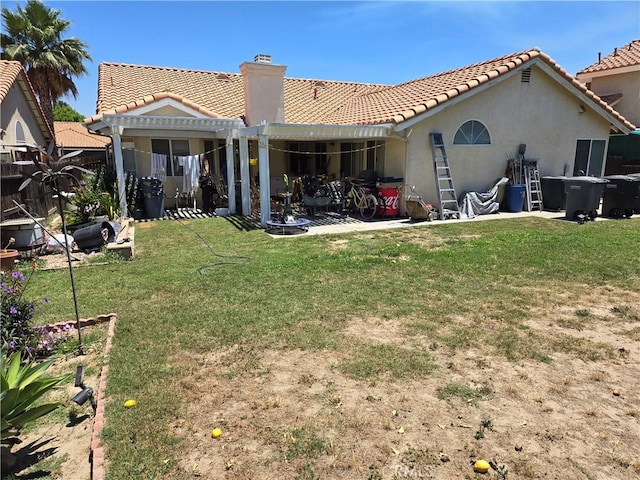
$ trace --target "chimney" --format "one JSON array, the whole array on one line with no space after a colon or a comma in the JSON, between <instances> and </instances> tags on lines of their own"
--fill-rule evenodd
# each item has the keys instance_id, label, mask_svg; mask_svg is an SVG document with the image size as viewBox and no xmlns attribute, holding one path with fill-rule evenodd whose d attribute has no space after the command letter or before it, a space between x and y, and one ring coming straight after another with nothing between
<instances>
[{"instance_id":1,"label":"chimney","mask_svg":"<svg viewBox=\"0 0 640 480\"><path fill-rule=\"evenodd\" d=\"M249 126L258 125L265 121L269 123L284 123L284 97L283 84L286 67L272 64L270 55L259 54L254 57L254 62L244 62L240 67L244 83L245 121Z\"/></svg>"},{"instance_id":2,"label":"chimney","mask_svg":"<svg viewBox=\"0 0 640 480\"><path fill-rule=\"evenodd\" d=\"M601 62L601 52L598 52L598 64L602 63Z\"/></svg>"}]
</instances>

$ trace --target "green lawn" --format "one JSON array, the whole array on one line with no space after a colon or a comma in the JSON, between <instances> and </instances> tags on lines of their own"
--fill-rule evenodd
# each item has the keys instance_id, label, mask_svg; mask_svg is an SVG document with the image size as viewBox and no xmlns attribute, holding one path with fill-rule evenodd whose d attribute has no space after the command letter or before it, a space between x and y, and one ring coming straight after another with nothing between
<instances>
[{"instance_id":1,"label":"green lawn","mask_svg":"<svg viewBox=\"0 0 640 480\"><path fill-rule=\"evenodd\" d=\"M108 479L194 478L179 465L187 440L170 427L192 407L184 401L184 381L196 375L177 360L182 356L228 352L224 375L231 380L261 369L261 353L283 347L310 352L325 352L335 358L335 372L349 380L375 382L410 381L448 370L450 366L434 355L435 351L457 352L480 344L488 356L509 362L530 361L548 365L559 353L588 361L611 358L614 349L597 342L569 341L564 335L545 335L524 325L533 316L588 295L589 289L610 291L612 311L637 316L640 312L616 296L617 290L640 294L640 219L594 222L585 225L534 218L427 225L404 229L328 236L300 236L275 240L258 230L240 231L224 218L193 220L187 225L170 221L136 224L136 260L74 270L81 318L116 312L118 317L115 341L111 351L104 436L107 451ZM38 271L29 288L31 296L48 296L47 316L39 321L74 318L67 271ZM344 336L352 318L374 318L394 324L408 338L427 335L428 346L390 344L377 345L369 339ZM307 454L300 443L290 444L285 456L306 456L296 478L313 478L313 458L329 448L326 439L310 435ZM452 382L435 394L445 399L455 395L480 402L485 390L470 392ZM124 410L121 403L130 397L138 400L136 409ZM575 315L588 324L590 311L583 309ZM209 249L194 232L211 244Z\"/></svg>"}]
</instances>

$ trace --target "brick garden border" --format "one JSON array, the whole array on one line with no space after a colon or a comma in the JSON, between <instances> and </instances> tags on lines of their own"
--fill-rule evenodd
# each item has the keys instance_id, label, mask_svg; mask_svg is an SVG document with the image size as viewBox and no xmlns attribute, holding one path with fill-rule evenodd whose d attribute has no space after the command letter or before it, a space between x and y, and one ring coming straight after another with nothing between
<instances>
[{"instance_id":1,"label":"brick garden border","mask_svg":"<svg viewBox=\"0 0 640 480\"><path fill-rule=\"evenodd\" d=\"M104 480L105 476L105 467L104 448L101 441L101 434L104 426L105 408L105 394L107 382L107 375L109 368L108 362L109 354L113 341L117 316L114 312L106 315L100 315L94 318L80 319L80 328L95 325L100 323L109 322L109 326L105 346L105 355L107 359L107 364L102 366L100 371L96 397L97 407L94 417L90 448L91 480ZM48 330L62 329L66 326L78 327L76 321L67 321L43 326Z\"/></svg>"}]
</instances>

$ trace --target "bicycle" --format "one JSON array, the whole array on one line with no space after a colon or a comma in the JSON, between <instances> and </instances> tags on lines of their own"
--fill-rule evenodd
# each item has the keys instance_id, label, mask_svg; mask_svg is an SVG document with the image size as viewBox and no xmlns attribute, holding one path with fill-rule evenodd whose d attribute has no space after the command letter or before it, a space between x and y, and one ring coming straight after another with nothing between
<instances>
[{"instance_id":1,"label":"bicycle","mask_svg":"<svg viewBox=\"0 0 640 480\"><path fill-rule=\"evenodd\" d=\"M347 209L352 212L359 211L360 216L364 219L371 220L379 209L385 210L387 208L383 199L372 193L372 189L366 187L351 180L351 188L346 195L347 205Z\"/></svg>"}]
</instances>

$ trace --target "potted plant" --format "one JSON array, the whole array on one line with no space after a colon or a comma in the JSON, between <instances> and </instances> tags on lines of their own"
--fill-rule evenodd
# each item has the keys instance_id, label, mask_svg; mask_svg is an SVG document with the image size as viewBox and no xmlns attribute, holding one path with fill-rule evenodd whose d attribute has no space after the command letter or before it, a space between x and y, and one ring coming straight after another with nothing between
<instances>
[{"instance_id":1,"label":"potted plant","mask_svg":"<svg viewBox=\"0 0 640 480\"><path fill-rule=\"evenodd\" d=\"M19 253L17 249L9 249L8 247L15 243L15 238L11 237L8 242L6 246L0 250L0 266L3 271L10 271L14 269L16 259L18 258Z\"/></svg>"}]
</instances>

